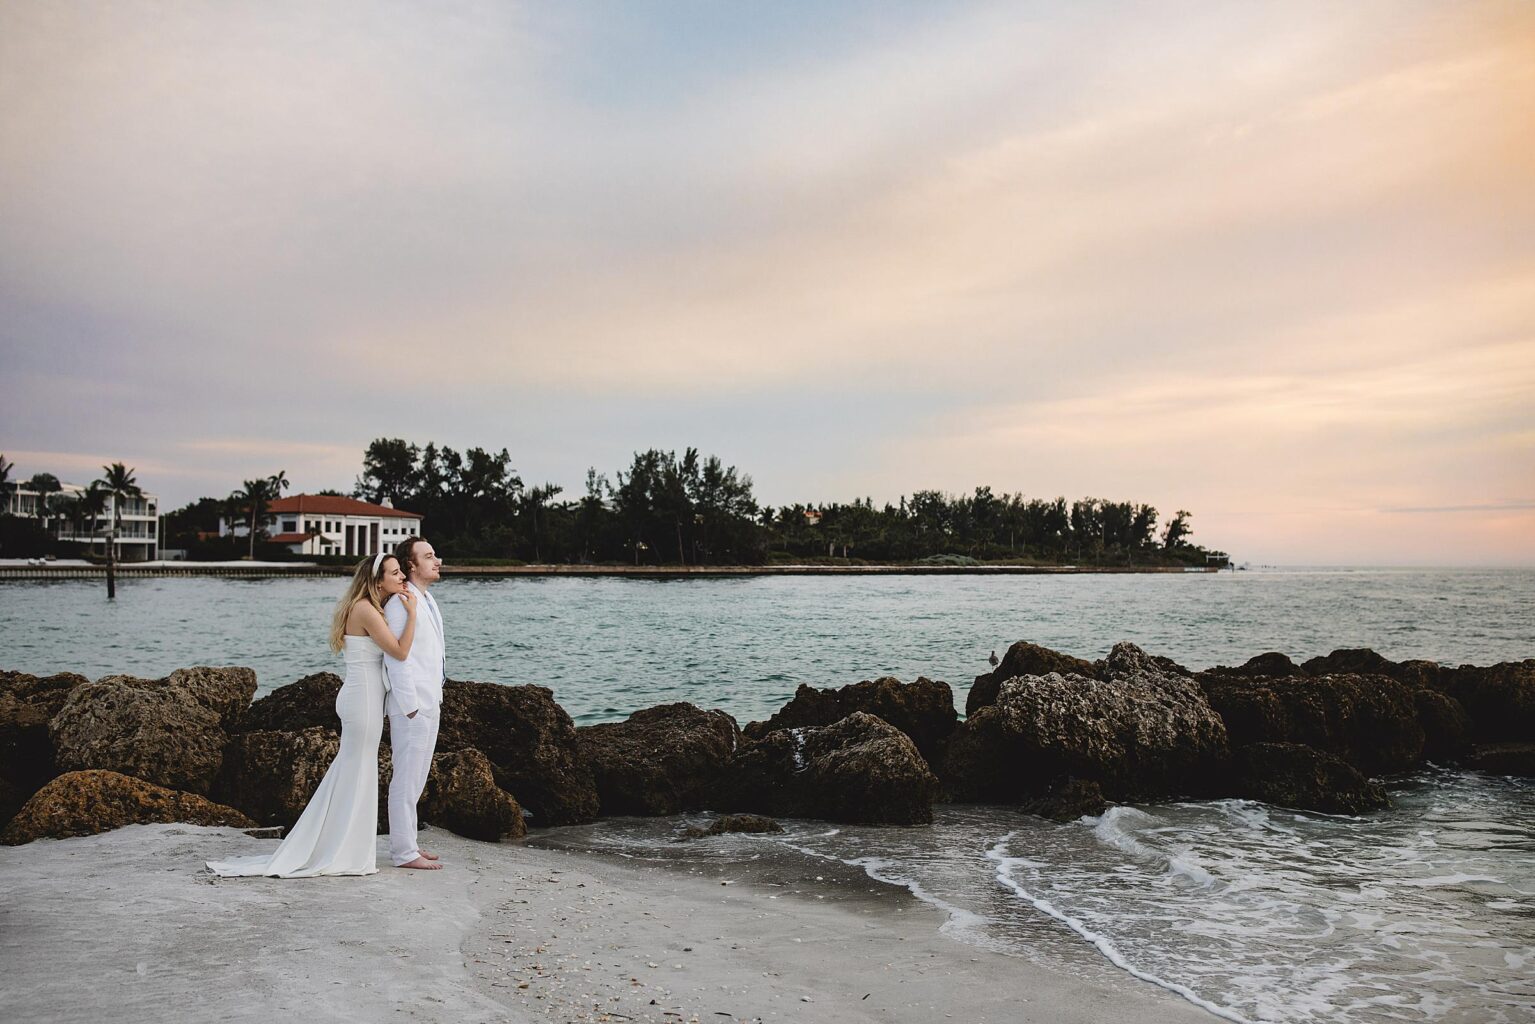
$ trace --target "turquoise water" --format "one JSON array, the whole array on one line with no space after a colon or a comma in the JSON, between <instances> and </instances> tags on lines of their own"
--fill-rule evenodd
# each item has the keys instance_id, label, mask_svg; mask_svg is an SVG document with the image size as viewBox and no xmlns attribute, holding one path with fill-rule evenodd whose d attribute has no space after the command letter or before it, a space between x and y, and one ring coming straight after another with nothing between
<instances>
[{"instance_id":1,"label":"turquoise water","mask_svg":"<svg viewBox=\"0 0 1535 1024\"><path fill-rule=\"evenodd\" d=\"M999 807L941 807L931 828L867 828L791 821L781 837L722 837L707 844L675 844L671 820L617 819L542 833L543 839L629 856L749 859L767 848L854 865L946 910L954 939L1083 973L1121 974L1161 985L1229 1020L1259 1022L1531 1022L1535 1017L1535 791L1530 782L1433 769L1391 781L1392 809L1361 818L1300 814L1243 800L1116 807L1102 816L1060 826ZM450 676L549 686L578 722L608 721L653 704L680 699L727 710L743 722L768 716L803 682L832 687L885 674L948 680L959 703L990 652L1021 638L1091 659L1123 639L1197 669L1277 649L1299 660L1340 647L1371 647L1389 658L1484 664L1535 656L1535 571L1327 569L1172 575L1009 577L770 577L668 581L589 579L446 580L435 589L449 629ZM155 675L196 663L251 665L264 691L337 664L323 640L341 580L124 580L114 604L92 582L0 582L0 669Z\"/></svg>"},{"instance_id":2,"label":"turquoise water","mask_svg":"<svg viewBox=\"0 0 1535 1024\"><path fill-rule=\"evenodd\" d=\"M446 579L434 588L449 630L450 677L546 685L580 723L616 719L642 707L678 699L725 709L743 722L765 717L787 700L799 682L832 687L882 675L946 679L959 702L991 651L1023 638L1086 658L1102 657L1116 641L1128 640L1194 668L1240 662L1262 651L1279 650L1300 660L1341 647L1370 646L1386 656L1481 664L1535 656L1535 570L1349 570L1327 569L1157 575L842 577L758 577L664 581L599 578ZM325 647L325 631L341 579L227 580L222 579L126 579L110 604L99 582L0 582L0 667L38 673L71 670L93 677L116 671L155 677L190 664L237 664L255 668L262 692L340 663Z\"/></svg>"}]
</instances>

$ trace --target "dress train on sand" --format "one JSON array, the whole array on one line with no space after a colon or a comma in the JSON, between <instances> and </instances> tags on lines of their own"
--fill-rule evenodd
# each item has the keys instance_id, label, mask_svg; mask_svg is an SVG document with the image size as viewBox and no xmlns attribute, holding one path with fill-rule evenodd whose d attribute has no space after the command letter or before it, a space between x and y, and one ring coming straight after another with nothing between
<instances>
[{"instance_id":1,"label":"dress train on sand","mask_svg":"<svg viewBox=\"0 0 1535 1024\"><path fill-rule=\"evenodd\" d=\"M386 688L381 648L368 636L344 636L345 678L336 700L336 711L342 726L338 753L296 824L272 854L207 862L208 869L221 876L267 876L291 878L325 875L363 875L377 872L378 752L382 732Z\"/></svg>"}]
</instances>

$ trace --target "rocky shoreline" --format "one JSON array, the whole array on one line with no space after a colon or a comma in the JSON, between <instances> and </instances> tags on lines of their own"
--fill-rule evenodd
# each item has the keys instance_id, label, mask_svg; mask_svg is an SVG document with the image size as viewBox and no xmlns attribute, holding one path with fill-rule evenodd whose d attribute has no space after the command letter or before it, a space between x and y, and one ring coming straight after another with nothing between
<instances>
[{"instance_id":1,"label":"rocky shoreline","mask_svg":"<svg viewBox=\"0 0 1535 1024\"><path fill-rule=\"evenodd\" d=\"M422 820L472 839L494 841L522 836L527 828L580 823L611 815L665 816L704 810L875 824L918 825L930 822L936 802L1006 804L1061 821L1101 812L1109 802L1242 797L1327 813L1363 814L1387 804L1380 778L1434 761L1507 775L1535 776L1535 658L1485 667L1390 661L1369 650L1340 650L1298 665L1282 654L1262 654L1241 665L1195 672L1124 642L1092 662L1020 640L993 671L974 680L961 721L947 682L884 678L826 690L802 685L779 713L743 728L725 712L676 703L639 710L624 721L577 728L546 687L449 680L445 689L439 745L422 807ZM339 743L333 702L342 680L329 672L308 676L253 701L257 680L250 669L195 667L158 679L0 673L0 841L11 844L103 832L129 824L178 822L249 827L292 825L318 784ZM387 741L380 748L381 796L391 773Z\"/></svg>"}]
</instances>

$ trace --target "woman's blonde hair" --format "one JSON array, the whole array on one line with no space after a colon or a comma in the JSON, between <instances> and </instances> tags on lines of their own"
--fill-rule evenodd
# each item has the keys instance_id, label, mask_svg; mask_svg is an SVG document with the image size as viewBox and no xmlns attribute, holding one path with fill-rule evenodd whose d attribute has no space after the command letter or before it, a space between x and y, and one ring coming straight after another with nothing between
<instances>
[{"instance_id":1,"label":"woman's blonde hair","mask_svg":"<svg viewBox=\"0 0 1535 1024\"><path fill-rule=\"evenodd\" d=\"M377 560L377 571L374 570L375 560L372 556L359 563L345 593L338 603L334 612L329 635L329 646L334 653L343 650L346 624L351 610L358 601L366 599L382 614L383 596L381 581L390 561L398 561L393 554L386 554Z\"/></svg>"}]
</instances>

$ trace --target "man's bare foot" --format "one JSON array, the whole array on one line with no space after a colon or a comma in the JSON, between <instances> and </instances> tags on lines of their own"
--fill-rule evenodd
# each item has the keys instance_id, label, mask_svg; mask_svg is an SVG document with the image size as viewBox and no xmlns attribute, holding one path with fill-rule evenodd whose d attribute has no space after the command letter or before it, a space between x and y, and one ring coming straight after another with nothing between
<instances>
[{"instance_id":1,"label":"man's bare foot","mask_svg":"<svg viewBox=\"0 0 1535 1024\"><path fill-rule=\"evenodd\" d=\"M423 856L418 856L415 860L397 866L402 868L426 870L440 870L442 865L433 860L429 860Z\"/></svg>"},{"instance_id":2,"label":"man's bare foot","mask_svg":"<svg viewBox=\"0 0 1535 1024\"><path fill-rule=\"evenodd\" d=\"M438 855L424 849L419 849L418 852L420 856L430 861L437 861L440 859Z\"/></svg>"}]
</instances>

